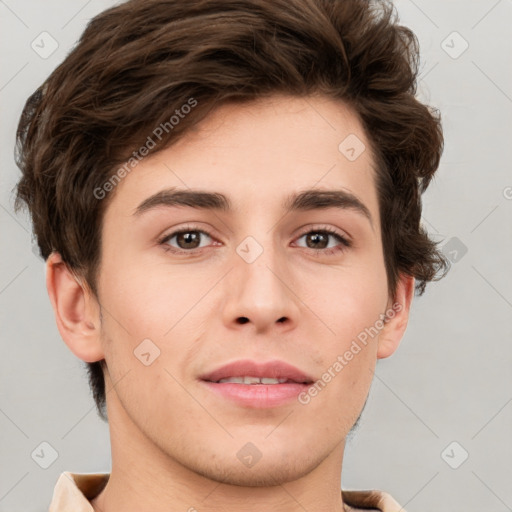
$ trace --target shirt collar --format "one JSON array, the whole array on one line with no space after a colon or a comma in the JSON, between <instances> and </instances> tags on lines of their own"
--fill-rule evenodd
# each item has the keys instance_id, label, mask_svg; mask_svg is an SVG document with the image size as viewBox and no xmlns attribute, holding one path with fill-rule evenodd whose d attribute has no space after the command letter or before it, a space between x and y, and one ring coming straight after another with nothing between
<instances>
[{"instance_id":1,"label":"shirt collar","mask_svg":"<svg viewBox=\"0 0 512 512\"><path fill-rule=\"evenodd\" d=\"M89 501L99 494L108 481L110 473L72 473L67 471L60 474L55 486L51 503L49 508L49 512L65 512L69 510L76 512L95 512Z\"/></svg>"},{"instance_id":2,"label":"shirt collar","mask_svg":"<svg viewBox=\"0 0 512 512\"><path fill-rule=\"evenodd\" d=\"M100 493L108 481L111 473L74 473L66 471L60 475L55 486L49 512L65 512L69 510L76 512L95 512L90 501ZM368 512L373 509L379 512L406 512L388 493L377 490L356 491L352 490L342 490L343 500L349 511L365 510Z\"/></svg>"}]
</instances>

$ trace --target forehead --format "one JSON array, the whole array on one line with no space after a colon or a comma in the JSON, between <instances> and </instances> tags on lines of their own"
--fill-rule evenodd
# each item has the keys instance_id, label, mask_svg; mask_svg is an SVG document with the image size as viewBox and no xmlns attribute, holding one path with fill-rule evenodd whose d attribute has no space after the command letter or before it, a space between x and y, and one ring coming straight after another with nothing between
<instances>
[{"instance_id":1,"label":"forehead","mask_svg":"<svg viewBox=\"0 0 512 512\"><path fill-rule=\"evenodd\" d=\"M171 188L208 190L222 193L229 197L234 210L242 211L256 207L267 211L275 205L282 206L284 197L295 191L314 188L322 190L344 189L360 198L371 209L376 209L377 202L374 180L374 163L368 139L356 114L345 103L319 96L297 97L277 95L246 103L228 103L215 109L176 143L158 153L144 158L117 185L112 203L108 209L112 214L131 215L141 201L161 190Z\"/></svg>"}]
</instances>

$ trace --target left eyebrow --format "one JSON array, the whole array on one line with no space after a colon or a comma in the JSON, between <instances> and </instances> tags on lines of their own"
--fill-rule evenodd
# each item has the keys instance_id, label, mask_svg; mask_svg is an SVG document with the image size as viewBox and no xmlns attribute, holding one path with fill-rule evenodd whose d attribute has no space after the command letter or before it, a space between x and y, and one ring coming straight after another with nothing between
<instances>
[{"instance_id":1,"label":"left eyebrow","mask_svg":"<svg viewBox=\"0 0 512 512\"><path fill-rule=\"evenodd\" d=\"M150 196L141 202L133 212L133 216L139 216L143 213L158 207L187 206L193 208L228 212L233 210L232 204L228 197L221 193L189 189L181 190L174 188L168 188L160 191ZM319 209L336 208L346 210L352 210L364 216L370 223L373 230L373 220L369 209L353 194L345 190L322 190L310 189L297 193L291 194L284 201L283 208L287 213L295 211L307 211Z\"/></svg>"},{"instance_id":2,"label":"left eyebrow","mask_svg":"<svg viewBox=\"0 0 512 512\"><path fill-rule=\"evenodd\" d=\"M373 231L373 220L370 212L367 206L353 194L345 190L322 190L310 189L288 196L284 204L284 208L287 212L296 211L308 211L318 209L336 208L344 210L351 210L365 217L369 222Z\"/></svg>"}]
</instances>

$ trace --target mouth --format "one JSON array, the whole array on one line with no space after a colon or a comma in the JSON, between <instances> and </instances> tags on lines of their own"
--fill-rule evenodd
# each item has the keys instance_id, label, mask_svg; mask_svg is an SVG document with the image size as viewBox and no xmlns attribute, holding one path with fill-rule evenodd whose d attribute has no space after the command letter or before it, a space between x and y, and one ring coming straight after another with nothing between
<instances>
[{"instance_id":1,"label":"mouth","mask_svg":"<svg viewBox=\"0 0 512 512\"><path fill-rule=\"evenodd\" d=\"M223 378L218 380L214 380L200 379L205 381L218 384L223 383L231 383L247 385L269 385L292 384L310 384L314 381L303 380L299 381L293 379L285 378L260 377L252 376L238 376L236 377L231 377Z\"/></svg>"},{"instance_id":2,"label":"mouth","mask_svg":"<svg viewBox=\"0 0 512 512\"><path fill-rule=\"evenodd\" d=\"M228 382L249 385L276 385L292 383L301 384L309 384L314 382L314 378L296 367L280 360L274 360L266 362L259 362L251 360L237 360L216 369L209 373L200 376L200 380L216 383L223 383Z\"/></svg>"},{"instance_id":3,"label":"mouth","mask_svg":"<svg viewBox=\"0 0 512 512\"><path fill-rule=\"evenodd\" d=\"M276 360L264 363L260 363L249 360L242 360L230 363L199 378L201 382L214 398L229 402L240 407L256 409L273 408L289 404L297 400L297 396L315 382L313 378L295 367L285 362Z\"/></svg>"}]
</instances>

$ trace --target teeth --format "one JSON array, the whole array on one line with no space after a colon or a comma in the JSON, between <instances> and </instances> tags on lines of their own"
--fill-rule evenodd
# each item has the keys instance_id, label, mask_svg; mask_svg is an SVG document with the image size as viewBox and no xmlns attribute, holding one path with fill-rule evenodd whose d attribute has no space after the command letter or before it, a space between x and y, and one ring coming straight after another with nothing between
<instances>
[{"instance_id":1,"label":"teeth","mask_svg":"<svg viewBox=\"0 0 512 512\"><path fill-rule=\"evenodd\" d=\"M275 378L267 378L265 377L261 378L249 376L242 377L235 377L225 378L218 381L218 383L229 382L233 383L246 384L279 384L287 382L289 380L286 378L277 379Z\"/></svg>"},{"instance_id":2,"label":"teeth","mask_svg":"<svg viewBox=\"0 0 512 512\"><path fill-rule=\"evenodd\" d=\"M288 381L288 379L284 378L280 379L270 378L261 378L261 383L266 384L270 384L283 383Z\"/></svg>"}]
</instances>

